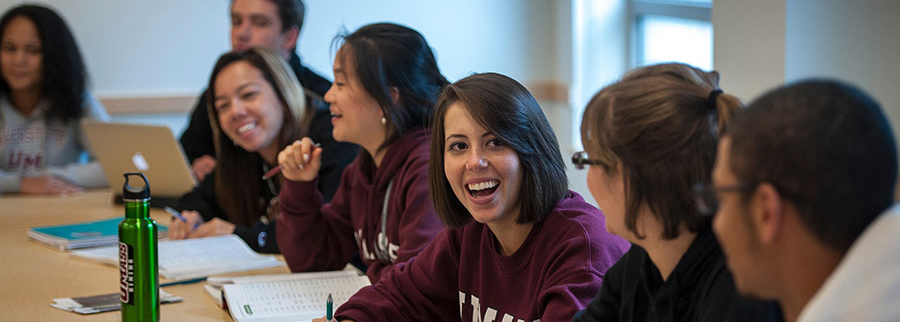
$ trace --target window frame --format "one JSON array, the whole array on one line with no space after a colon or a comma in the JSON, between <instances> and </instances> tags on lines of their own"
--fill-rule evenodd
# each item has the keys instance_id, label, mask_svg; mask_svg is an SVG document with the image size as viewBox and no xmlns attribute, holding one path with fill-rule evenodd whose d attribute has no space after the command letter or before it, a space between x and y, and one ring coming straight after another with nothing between
<instances>
[{"instance_id":1,"label":"window frame","mask_svg":"<svg viewBox=\"0 0 900 322\"><path fill-rule=\"evenodd\" d=\"M643 33L641 21L643 16L650 15L662 16L711 22L713 0L707 3L690 1L666 0L628 0L628 16L629 23L628 48L629 52L627 53L629 70L639 66L640 59L643 55Z\"/></svg>"}]
</instances>

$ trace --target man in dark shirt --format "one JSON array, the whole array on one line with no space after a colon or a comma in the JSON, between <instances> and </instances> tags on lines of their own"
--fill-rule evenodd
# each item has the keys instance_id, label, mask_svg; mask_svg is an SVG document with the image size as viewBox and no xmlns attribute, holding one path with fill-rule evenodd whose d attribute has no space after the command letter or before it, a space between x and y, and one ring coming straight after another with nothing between
<instances>
[{"instance_id":1,"label":"man in dark shirt","mask_svg":"<svg viewBox=\"0 0 900 322\"><path fill-rule=\"evenodd\" d=\"M262 46L276 51L288 62L303 87L321 97L331 87L331 82L302 65L296 51L300 31L304 20L305 6L301 0L233 0L230 11L231 19L231 42L233 50L245 50L254 46ZM207 110L208 99L206 89L192 112L190 121L180 140L182 146L191 164L194 175L199 182L214 169L216 162L212 131Z\"/></svg>"}]
</instances>

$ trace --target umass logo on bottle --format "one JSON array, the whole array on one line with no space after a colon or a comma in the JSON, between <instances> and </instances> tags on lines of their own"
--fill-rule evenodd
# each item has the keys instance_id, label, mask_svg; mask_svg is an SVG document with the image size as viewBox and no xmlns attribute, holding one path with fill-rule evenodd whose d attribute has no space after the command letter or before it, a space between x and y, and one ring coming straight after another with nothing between
<instances>
[{"instance_id":1,"label":"umass logo on bottle","mask_svg":"<svg viewBox=\"0 0 900 322\"><path fill-rule=\"evenodd\" d=\"M133 305L134 297L134 270L133 255L131 246L123 242L119 242L119 258L120 280L120 299L123 304Z\"/></svg>"}]
</instances>

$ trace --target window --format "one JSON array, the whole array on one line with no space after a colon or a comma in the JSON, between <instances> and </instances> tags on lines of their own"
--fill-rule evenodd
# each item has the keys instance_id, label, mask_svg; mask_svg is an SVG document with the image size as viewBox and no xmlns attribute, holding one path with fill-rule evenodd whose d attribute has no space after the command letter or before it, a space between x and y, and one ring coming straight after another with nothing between
<instances>
[{"instance_id":1,"label":"window","mask_svg":"<svg viewBox=\"0 0 900 322\"><path fill-rule=\"evenodd\" d=\"M713 0L573 0L572 33L573 44L571 104L572 108L571 149L568 153L583 149L580 140L580 126L583 109L592 96L603 87L618 80L627 71L639 66L674 61L686 63L705 70L712 70L713 64L711 9Z\"/></svg>"},{"instance_id":2,"label":"window","mask_svg":"<svg viewBox=\"0 0 900 322\"><path fill-rule=\"evenodd\" d=\"M669 1L659 0L632 0L630 10L633 26L631 67L640 66L673 61L686 63L704 70L711 70L713 66L711 11L712 0L673 0Z\"/></svg>"}]
</instances>

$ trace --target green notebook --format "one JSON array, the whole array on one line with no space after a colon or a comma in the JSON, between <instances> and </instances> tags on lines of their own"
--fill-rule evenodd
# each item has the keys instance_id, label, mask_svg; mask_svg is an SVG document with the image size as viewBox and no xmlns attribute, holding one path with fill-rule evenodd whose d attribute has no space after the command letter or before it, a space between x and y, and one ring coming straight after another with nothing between
<instances>
[{"instance_id":1,"label":"green notebook","mask_svg":"<svg viewBox=\"0 0 900 322\"><path fill-rule=\"evenodd\" d=\"M34 240L51 246L63 251L74 249L92 247L115 245L118 240L118 226L124 217L117 217L96 221L53 226L33 227L28 232L28 236ZM157 225L159 238L164 238L167 234L167 227L162 225Z\"/></svg>"}]
</instances>

